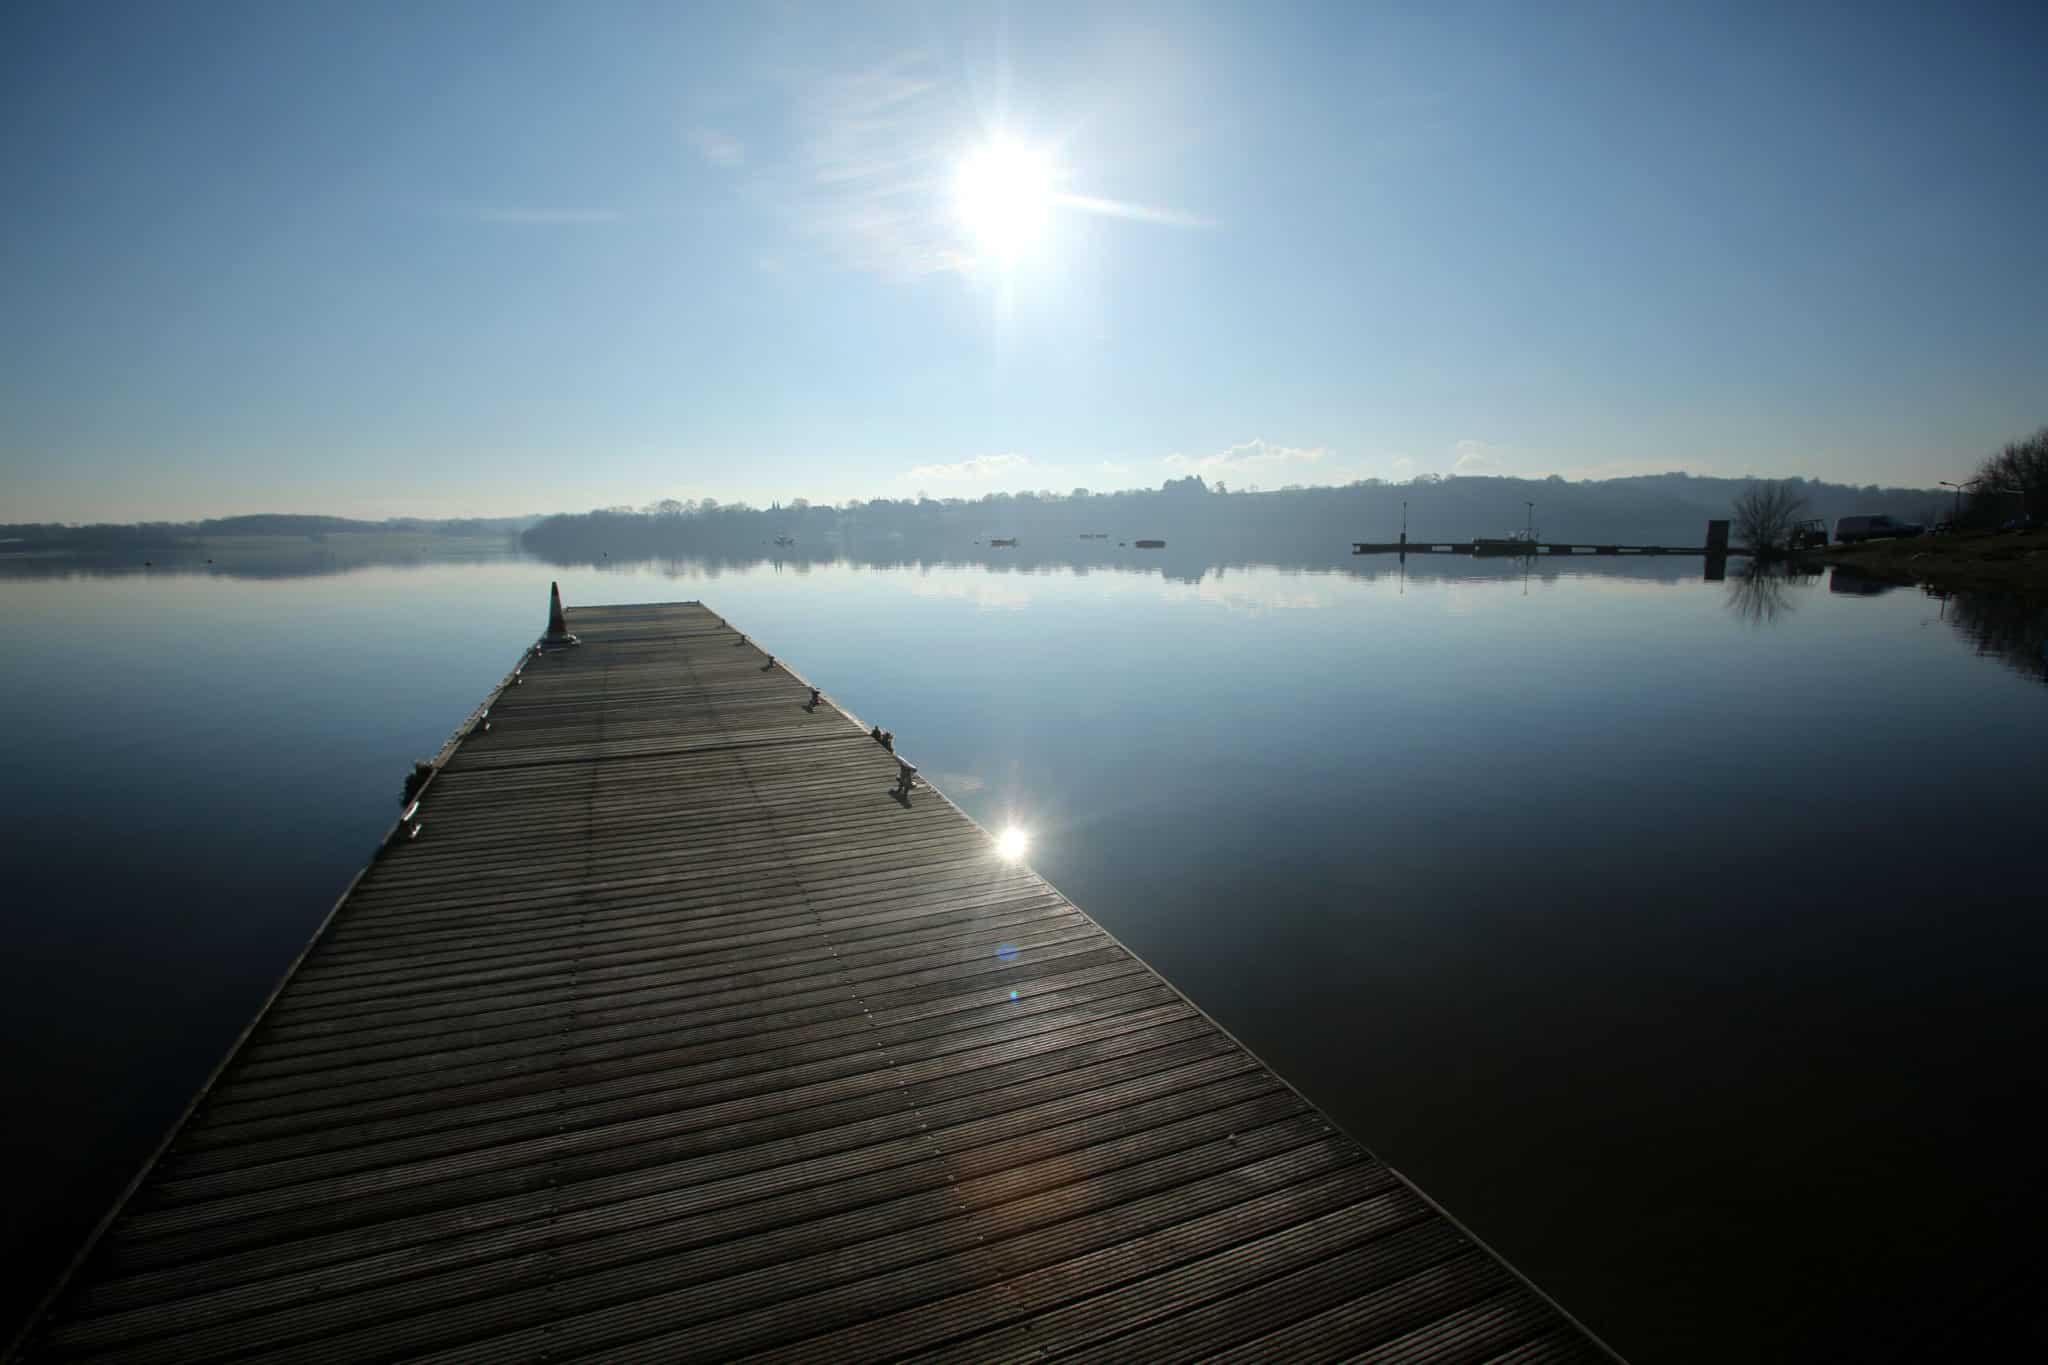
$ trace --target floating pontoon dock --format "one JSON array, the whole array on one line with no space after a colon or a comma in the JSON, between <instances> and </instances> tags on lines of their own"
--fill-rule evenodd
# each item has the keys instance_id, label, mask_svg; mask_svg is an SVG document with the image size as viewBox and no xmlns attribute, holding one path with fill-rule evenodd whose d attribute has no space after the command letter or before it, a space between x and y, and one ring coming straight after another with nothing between
<instances>
[{"instance_id":1,"label":"floating pontoon dock","mask_svg":"<svg viewBox=\"0 0 2048 1365\"><path fill-rule=\"evenodd\" d=\"M1560 1362L1608 1359L1590 1337L1076 908L923 781L867 728L701 604L575 609L418 777L417 800L17 1348L24 1358L533 1361L606 1360L1188 1359Z\"/></svg>"}]
</instances>

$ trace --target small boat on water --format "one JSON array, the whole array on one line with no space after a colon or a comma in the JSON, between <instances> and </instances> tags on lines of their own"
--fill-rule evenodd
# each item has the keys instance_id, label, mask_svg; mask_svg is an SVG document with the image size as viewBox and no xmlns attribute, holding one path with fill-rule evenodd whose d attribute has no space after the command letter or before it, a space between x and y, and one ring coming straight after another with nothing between
<instances>
[{"instance_id":1,"label":"small boat on water","mask_svg":"<svg viewBox=\"0 0 2048 1365\"><path fill-rule=\"evenodd\" d=\"M1007 538L992 538L988 541L990 548L1013 548L1017 546L1019 540L1015 537Z\"/></svg>"},{"instance_id":2,"label":"small boat on water","mask_svg":"<svg viewBox=\"0 0 2048 1365\"><path fill-rule=\"evenodd\" d=\"M1146 549L1156 549L1165 548L1166 542L1162 539L1140 539L1135 542L1135 548Z\"/></svg>"}]
</instances>

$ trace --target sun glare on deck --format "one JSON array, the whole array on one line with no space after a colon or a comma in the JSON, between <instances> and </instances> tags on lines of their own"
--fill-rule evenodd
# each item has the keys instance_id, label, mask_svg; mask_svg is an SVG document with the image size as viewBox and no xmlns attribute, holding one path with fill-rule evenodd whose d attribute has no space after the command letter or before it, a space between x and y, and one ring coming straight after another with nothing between
<instances>
[{"instance_id":1,"label":"sun glare on deck","mask_svg":"<svg viewBox=\"0 0 2048 1365\"><path fill-rule=\"evenodd\" d=\"M1053 170L1043 153L1007 139L999 139L970 154L958 167L953 187L956 213L986 251L999 256L1011 256L1035 239L1045 224L1053 197Z\"/></svg>"},{"instance_id":2,"label":"sun glare on deck","mask_svg":"<svg viewBox=\"0 0 2048 1365\"><path fill-rule=\"evenodd\" d=\"M1002 831L997 837L997 849L1000 856L1007 860L1014 861L1021 859L1029 849L1029 834L1021 828L1011 826Z\"/></svg>"}]
</instances>

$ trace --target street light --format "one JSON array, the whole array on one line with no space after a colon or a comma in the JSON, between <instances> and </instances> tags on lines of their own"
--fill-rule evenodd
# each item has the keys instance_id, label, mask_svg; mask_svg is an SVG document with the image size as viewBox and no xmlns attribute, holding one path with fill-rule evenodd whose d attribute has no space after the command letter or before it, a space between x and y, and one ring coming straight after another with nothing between
<instances>
[{"instance_id":1,"label":"street light","mask_svg":"<svg viewBox=\"0 0 2048 1365\"><path fill-rule=\"evenodd\" d=\"M1982 480L1970 480L1959 483L1947 481L1939 481L1942 486L1948 486L1955 490L1951 521L1952 525L1960 519L1960 496L1962 491L1978 484Z\"/></svg>"}]
</instances>

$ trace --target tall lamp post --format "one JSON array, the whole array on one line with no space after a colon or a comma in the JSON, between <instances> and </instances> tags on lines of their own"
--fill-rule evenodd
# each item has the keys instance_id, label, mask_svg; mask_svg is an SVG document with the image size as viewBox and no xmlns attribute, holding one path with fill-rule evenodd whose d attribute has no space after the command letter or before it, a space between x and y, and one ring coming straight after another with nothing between
<instances>
[{"instance_id":1,"label":"tall lamp post","mask_svg":"<svg viewBox=\"0 0 2048 1365\"><path fill-rule=\"evenodd\" d=\"M1951 521L1952 526L1959 520L1960 512L1960 495L1964 489L1975 486L1981 480L1971 480L1958 483L1947 481L1939 481L1942 486L1948 486L1955 490Z\"/></svg>"}]
</instances>

